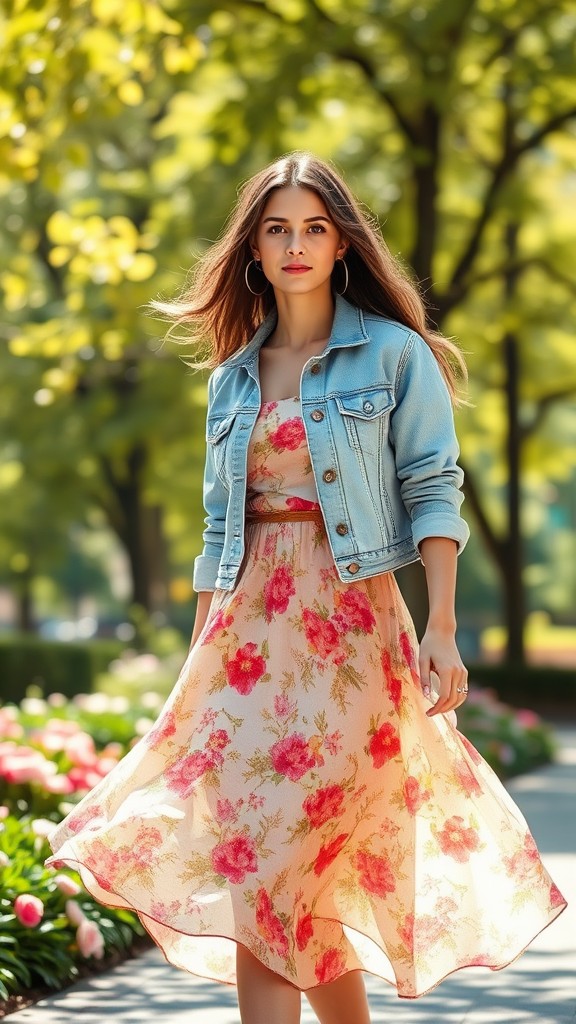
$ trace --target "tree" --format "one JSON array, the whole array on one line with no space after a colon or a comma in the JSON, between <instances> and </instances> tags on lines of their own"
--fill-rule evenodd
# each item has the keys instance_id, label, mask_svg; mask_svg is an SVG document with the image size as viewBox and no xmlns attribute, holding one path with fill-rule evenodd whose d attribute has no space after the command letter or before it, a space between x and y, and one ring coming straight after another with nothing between
<instances>
[{"instance_id":1,"label":"tree","mask_svg":"<svg viewBox=\"0 0 576 1024\"><path fill-rule=\"evenodd\" d=\"M243 24L252 35L252 50L267 39L258 29L258 17L275 24L280 37L271 52L280 53L274 78L292 84L291 59L297 51L298 85L306 100L312 93L321 112L336 102L343 117L351 109L374 112L371 134L343 142L364 189L371 179L398 200L390 212L390 235L409 256L410 264L425 287L433 318L445 331L461 325L463 337L479 337L466 321L480 300L502 326L492 330L492 341L501 348L500 366L490 367L488 387L502 389L506 398L507 530L498 526L483 493L484 460L477 466L466 454L467 494L487 547L498 568L505 597L509 659L522 661L524 625L520 509L521 445L537 430L553 403L572 398L576 392L568 313L573 316L576 279L564 271L568 255L564 219L566 210L551 189L568 187L570 162L575 157L576 92L571 71L575 24L567 4L516 3L434 2L418 6L318 3L280 5L254 0L241 0L226 6L236 14L235 26L225 25L233 61L242 45L239 30ZM536 385L530 374L533 342L528 322L513 333L509 317L521 318L514 290L520 273L542 301L551 285L563 310L564 338L555 340L555 367L547 368ZM559 322L550 308L537 345ZM338 70L339 92L330 98L334 68ZM257 61L257 75L270 74L269 63ZM563 473L567 472L572 455L567 444ZM479 344L482 363L491 347ZM476 434L478 426L470 415L468 430ZM293 38L281 47L280 30ZM536 230L544 214L548 230ZM277 119L283 110L279 100L273 114ZM513 211L513 245L508 217ZM311 67L318 69L312 87ZM533 410L526 421L526 404ZM478 322L486 324L486 310Z\"/></svg>"},{"instance_id":2,"label":"tree","mask_svg":"<svg viewBox=\"0 0 576 1024\"><path fill-rule=\"evenodd\" d=\"M503 511L506 502L505 437L505 339L514 336L518 358L517 407L525 441L525 474L536 472L560 480L571 471L570 434L548 451L543 444L553 407L564 407L575 386L570 332L574 311L574 282L568 269L575 204L568 205L576 107L572 60L574 22L568 1L423 0L417 7L402 0L377 5L366 0L258 0L134 5L112 0L96 0L63 10L54 0L33 11L14 7L4 56L9 132L0 149L5 220L13 241L4 252L3 284L12 313L10 358L28 361L41 388L47 374L55 402L76 425L79 448L94 472L81 482L87 501L97 501L131 555L138 598L150 605L153 571L148 562L145 520L161 516L144 510L157 506L170 518L172 551L191 551L186 509L190 494L198 495L202 444L190 452L190 429L199 440L203 415L198 389L167 345L157 353L139 308L159 290L172 294L199 248L216 235L233 200L237 181L289 147L309 147L338 161L362 198L382 219L392 249L403 253L424 285L434 320L469 349L475 407L460 414L468 502L505 587L512 575L518 588L520 567L512 567ZM512 655L521 659L521 630L510 619L518 604L508 601ZM510 223L520 224L512 258L507 241ZM148 582L137 584L138 566ZM199 511L190 527L198 534Z\"/></svg>"}]
</instances>

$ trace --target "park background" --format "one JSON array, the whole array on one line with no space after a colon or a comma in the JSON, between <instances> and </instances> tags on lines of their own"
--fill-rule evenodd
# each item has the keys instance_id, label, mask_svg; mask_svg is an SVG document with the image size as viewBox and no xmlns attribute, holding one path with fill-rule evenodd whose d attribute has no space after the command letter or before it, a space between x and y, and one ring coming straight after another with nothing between
<instances>
[{"instance_id":1,"label":"park background","mask_svg":"<svg viewBox=\"0 0 576 1024\"><path fill-rule=\"evenodd\" d=\"M162 338L167 328L146 309L150 299L179 293L198 256L221 231L240 183L269 160L294 147L332 159L380 223L388 244L421 283L433 323L460 343L469 363L471 405L457 412L471 541L460 561L458 600L461 651L467 660L576 667L576 395L574 242L576 223L576 83L573 72L575 11L570 3L535 0L390 0L233 0L189 3L128 0L5 2L0 158L2 331L0 365L0 664L41 684L55 656L37 641L108 637L160 652L185 645L193 623L192 563L201 546L206 377L186 367L186 349ZM423 618L424 578L415 568L399 575L418 626Z\"/></svg>"},{"instance_id":2,"label":"park background","mask_svg":"<svg viewBox=\"0 0 576 1024\"><path fill-rule=\"evenodd\" d=\"M334 161L381 226L388 244L421 283L433 323L461 344L470 369L469 405L456 412L472 538L459 563L459 645L471 669L471 690L458 725L503 779L552 760L557 748L553 729L541 714L573 715L576 677L576 276L573 259L576 222L576 13L570 0L189 0L2 0L0 7L0 291L0 744L0 1016L102 964L105 968L145 939L134 915L100 906L83 890L75 873L44 868L48 834L62 817L149 731L180 669L193 623L192 565L201 548L206 373L193 373L185 361L191 350L164 339L166 327L147 309L151 299L177 295L200 254L218 237L242 181L273 158L295 147ZM421 567L398 574L419 629L426 614Z\"/></svg>"}]
</instances>

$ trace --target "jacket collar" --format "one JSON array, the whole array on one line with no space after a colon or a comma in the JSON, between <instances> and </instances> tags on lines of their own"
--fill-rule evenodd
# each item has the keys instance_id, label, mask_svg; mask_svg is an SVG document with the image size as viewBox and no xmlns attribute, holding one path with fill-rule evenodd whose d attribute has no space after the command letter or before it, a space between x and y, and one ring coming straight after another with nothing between
<instances>
[{"instance_id":1,"label":"jacket collar","mask_svg":"<svg viewBox=\"0 0 576 1024\"><path fill-rule=\"evenodd\" d=\"M341 347L349 347L369 341L369 336L366 330L362 311L348 302L340 295L335 295L335 312L332 329L325 351ZM251 365L256 361L260 348L272 332L277 322L277 310L275 306L269 313L247 345L231 356L225 361L227 366Z\"/></svg>"}]
</instances>

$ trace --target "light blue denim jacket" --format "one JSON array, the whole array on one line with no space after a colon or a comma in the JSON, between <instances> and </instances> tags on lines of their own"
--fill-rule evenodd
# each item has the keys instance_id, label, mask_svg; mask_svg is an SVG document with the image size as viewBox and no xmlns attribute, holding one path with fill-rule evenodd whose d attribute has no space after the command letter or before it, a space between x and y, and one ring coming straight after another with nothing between
<instances>
[{"instance_id":1,"label":"light blue denim jacket","mask_svg":"<svg viewBox=\"0 0 576 1024\"><path fill-rule=\"evenodd\" d=\"M466 522L460 517L462 471L457 464L458 450L450 398L433 353L419 335L401 323L359 310L337 295L332 333L323 354L309 358L301 373L301 409L317 491L337 572L345 583L399 568L419 558L418 545L428 536L453 538L461 551L470 535ZM203 553L194 561L194 590L234 589L243 557L248 443L261 406L258 366L259 349L275 327L277 313L274 309L259 328L250 342L215 369L208 382L207 449L204 485L205 526Z\"/></svg>"}]
</instances>

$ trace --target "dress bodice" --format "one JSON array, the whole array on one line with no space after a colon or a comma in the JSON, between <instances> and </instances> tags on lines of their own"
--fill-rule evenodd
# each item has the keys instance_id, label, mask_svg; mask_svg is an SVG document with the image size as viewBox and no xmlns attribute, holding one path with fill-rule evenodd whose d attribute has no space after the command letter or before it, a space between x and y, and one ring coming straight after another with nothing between
<instances>
[{"instance_id":1,"label":"dress bodice","mask_svg":"<svg viewBox=\"0 0 576 1024\"><path fill-rule=\"evenodd\" d=\"M311 462L298 398L290 398L279 401L263 403L252 434L248 451L247 510L252 511L299 510L319 507Z\"/></svg>"}]
</instances>

